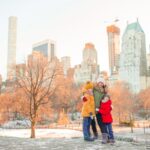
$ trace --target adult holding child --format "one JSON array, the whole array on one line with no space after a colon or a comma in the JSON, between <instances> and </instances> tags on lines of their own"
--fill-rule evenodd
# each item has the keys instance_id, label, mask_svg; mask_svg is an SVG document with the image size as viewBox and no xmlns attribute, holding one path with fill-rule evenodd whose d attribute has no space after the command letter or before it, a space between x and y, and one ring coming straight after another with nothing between
<instances>
[{"instance_id":1,"label":"adult holding child","mask_svg":"<svg viewBox=\"0 0 150 150\"><path fill-rule=\"evenodd\" d=\"M95 109L97 122L99 127L102 134L102 143L106 143L107 139L107 130L105 125L102 121L102 116L100 112L99 114L99 109L102 99L107 92L107 87L105 83L105 80L102 78L98 78L93 88L93 93L95 105Z\"/></svg>"}]
</instances>

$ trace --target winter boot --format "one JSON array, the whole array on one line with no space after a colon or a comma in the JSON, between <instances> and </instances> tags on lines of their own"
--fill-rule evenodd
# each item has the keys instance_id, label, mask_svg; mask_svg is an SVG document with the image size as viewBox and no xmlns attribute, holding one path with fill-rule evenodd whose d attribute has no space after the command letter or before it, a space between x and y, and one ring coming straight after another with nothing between
<instances>
[{"instance_id":1,"label":"winter boot","mask_svg":"<svg viewBox=\"0 0 150 150\"><path fill-rule=\"evenodd\" d=\"M94 141L94 138L88 137L89 138L84 138L85 141L90 141L90 142Z\"/></svg>"},{"instance_id":2,"label":"winter boot","mask_svg":"<svg viewBox=\"0 0 150 150\"><path fill-rule=\"evenodd\" d=\"M94 138L93 136L94 139L98 139L98 133L96 132L92 133L94 134Z\"/></svg>"},{"instance_id":3,"label":"winter boot","mask_svg":"<svg viewBox=\"0 0 150 150\"><path fill-rule=\"evenodd\" d=\"M102 144L106 144L108 140L108 136L107 133L102 133Z\"/></svg>"},{"instance_id":4,"label":"winter boot","mask_svg":"<svg viewBox=\"0 0 150 150\"><path fill-rule=\"evenodd\" d=\"M115 142L115 140L113 139L109 139L109 143L112 144L116 143Z\"/></svg>"}]
</instances>

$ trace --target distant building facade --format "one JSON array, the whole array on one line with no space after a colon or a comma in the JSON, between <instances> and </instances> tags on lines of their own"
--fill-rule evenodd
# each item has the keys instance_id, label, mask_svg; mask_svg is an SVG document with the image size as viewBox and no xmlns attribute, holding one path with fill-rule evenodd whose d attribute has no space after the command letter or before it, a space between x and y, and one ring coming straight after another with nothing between
<instances>
[{"instance_id":1,"label":"distant building facade","mask_svg":"<svg viewBox=\"0 0 150 150\"><path fill-rule=\"evenodd\" d=\"M119 64L120 48L120 29L114 25L111 25L107 27L108 43L108 49L109 61L109 65L110 75L118 74Z\"/></svg>"},{"instance_id":2,"label":"distant building facade","mask_svg":"<svg viewBox=\"0 0 150 150\"><path fill-rule=\"evenodd\" d=\"M12 16L10 17L9 18L8 33L8 47L7 62L7 79L12 79L14 78L16 74L15 70L16 60L16 51L17 35L17 17Z\"/></svg>"},{"instance_id":3,"label":"distant building facade","mask_svg":"<svg viewBox=\"0 0 150 150\"><path fill-rule=\"evenodd\" d=\"M126 82L129 83L129 88L130 88L132 92L137 93L141 90L146 88L147 86L147 68L146 49L145 38L145 34L138 21L137 19L137 22L132 23L127 25L127 26L122 38L122 49L120 59L120 64L119 75L121 80Z\"/></svg>"},{"instance_id":4,"label":"distant building facade","mask_svg":"<svg viewBox=\"0 0 150 150\"><path fill-rule=\"evenodd\" d=\"M27 66L31 66L29 65L35 62L41 58L42 57L44 57L45 59L45 57L41 52L37 51L33 51L32 54L28 55L27 64Z\"/></svg>"},{"instance_id":5,"label":"distant building facade","mask_svg":"<svg viewBox=\"0 0 150 150\"><path fill-rule=\"evenodd\" d=\"M1 94L2 82L2 75L0 73L0 94Z\"/></svg>"},{"instance_id":6,"label":"distant building facade","mask_svg":"<svg viewBox=\"0 0 150 150\"><path fill-rule=\"evenodd\" d=\"M147 55L147 87L150 87L150 50L149 53Z\"/></svg>"},{"instance_id":7,"label":"distant building facade","mask_svg":"<svg viewBox=\"0 0 150 150\"><path fill-rule=\"evenodd\" d=\"M48 61L52 61L52 60L56 55L56 42L51 40L44 40L46 41L42 41L37 43L33 45L32 49L33 51L37 51L41 53L46 57L48 58Z\"/></svg>"},{"instance_id":8,"label":"distant building facade","mask_svg":"<svg viewBox=\"0 0 150 150\"><path fill-rule=\"evenodd\" d=\"M65 57L61 57L61 62L63 67L64 73L64 75L67 75L67 72L70 67L71 69L71 65L70 58L69 56L63 56Z\"/></svg>"},{"instance_id":9,"label":"distant building facade","mask_svg":"<svg viewBox=\"0 0 150 150\"><path fill-rule=\"evenodd\" d=\"M85 82L89 80L91 81L95 81L98 76L99 72L99 67L97 63L97 52L94 45L91 43L87 43L86 42L85 47L83 50L82 57L83 59L81 64L76 66L74 72L74 80L76 84L80 84Z\"/></svg>"},{"instance_id":10,"label":"distant building facade","mask_svg":"<svg viewBox=\"0 0 150 150\"><path fill-rule=\"evenodd\" d=\"M16 67L16 77L19 76L19 77L23 77L26 73L26 64L17 64Z\"/></svg>"},{"instance_id":11,"label":"distant building facade","mask_svg":"<svg viewBox=\"0 0 150 150\"><path fill-rule=\"evenodd\" d=\"M149 77L150 75L150 51L147 55L147 73Z\"/></svg>"}]
</instances>

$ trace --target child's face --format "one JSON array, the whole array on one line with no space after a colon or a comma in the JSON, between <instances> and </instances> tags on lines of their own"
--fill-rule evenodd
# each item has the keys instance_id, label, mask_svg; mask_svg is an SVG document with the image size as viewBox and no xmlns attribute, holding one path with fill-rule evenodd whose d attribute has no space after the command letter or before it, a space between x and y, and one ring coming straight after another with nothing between
<instances>
[{"instance_id":1,"label":"child's face","mask_svg":"<svg viewBox=\"0 0 150 150\"><path fill-rule=\"evenodd\" d=\"M106 102L109 100L109 97L105 96L104 99Z\"/></svg>"},{"instance_id":2,"label":"child's face","mask_svg":"<svg viewBox=\"0 0 150 150\"><path fill-rule=\"evenodd\" d=\"M93 90L92 89L88 89L87 92L87 94L92 95L93 95Z\"/></svg>"}]
</instances>

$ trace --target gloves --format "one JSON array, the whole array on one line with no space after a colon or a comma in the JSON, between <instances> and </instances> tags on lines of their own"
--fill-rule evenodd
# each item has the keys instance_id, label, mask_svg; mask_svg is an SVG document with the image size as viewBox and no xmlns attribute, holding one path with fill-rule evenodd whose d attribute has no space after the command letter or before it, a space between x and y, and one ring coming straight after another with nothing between
<instances>
[{"instance_id":1,"label":"gloves","mask_svg":"<svg viewBox=\"0 0 150 150\"><path fill-rule=\"evenodd\" d=\"M82 96L81 99L84 103L85 102L87 101L87 98L84 96Z\"/></svg>"},{"instance_id":2,"label":"gloves","mask_svg":"<svg viewBox=\"0 0 150 150\"><path fill-rule=\"evenodd\" d=\"M90 116L93 115L92 111L91 113L90 111Z\"/></svg>"},{"instance_id":3,"label":"gloves","mask_svg":"<svg viewBox=\"0 0 150 150\"><path fill-rule=\"evenodd\" d=\"M113 105L111 105L111 109L113 109Z\"/></svg>"},{"instance_id":4,"label":"gloves","mask_svg":"<svg viewBox=\"0 0 150 150\"><path fill-rule=\"evenodd\" d=\"M92 116L90 116L90 117L92 121L94 117Z\"/></svg>"},{"instance_id":5,"label":"gloves","mask_svg":"<svg viewBox=\"0 0 150 150\"><path fill-rule=\"evenodd\" d=\"M99 108L96 108L96 112L100 111L99 110Z\"/></svg>"},{"instance_id":6,"label":"gloves","mask_svg":"<svg viewBox=\"0 0 150 150\"><path fill-rule=\"evenodd\" d=\"M94 116L93 118L93 114L94 113L90 112L90 117L93 121Z\"/></svg>"}]
</instances>

